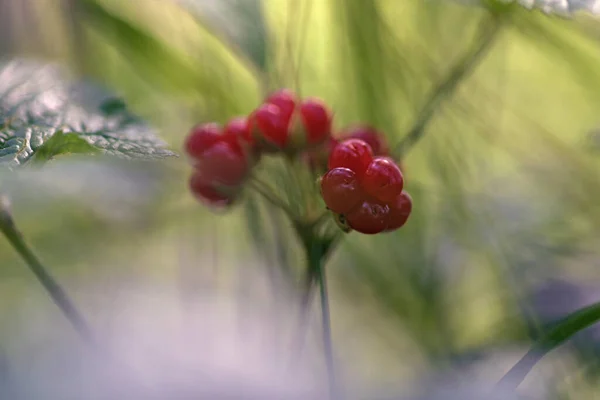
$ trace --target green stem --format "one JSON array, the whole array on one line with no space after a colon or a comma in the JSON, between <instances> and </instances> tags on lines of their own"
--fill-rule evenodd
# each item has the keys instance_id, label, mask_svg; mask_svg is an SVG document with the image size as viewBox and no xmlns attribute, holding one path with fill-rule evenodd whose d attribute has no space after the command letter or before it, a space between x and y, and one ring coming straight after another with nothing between
<instances>
[{"instance_id":1,"label":"green stem","mask_svg":"<svg viewBox=\"0 0 600 400\"><path fill-rule=\"evenodd\" d=\"M89 343L93 343L93 336L85 320L77 309L74 304L65 291L50 274L33 252L24 239L22 234L17 228L10 212L7 199L0 197L0 230L4 235L8 241L21 257L48 293L52 299L82 338Z\"/></svg>"},{"instance_id":2,"label":"green stem","mask_svg":"<svg viewBox=\"0 0 600 400\"><path fill-rule=\"evenodd\" d=\"M473 72L493 46L498 36L502 25L502 21L498 15L492 15L489 19L487 18L482 21L481 30L482 31L477 42L450 70L449 74L433 89L413 126L406 136L398 143L394 149L393 153L398 159L402 159L405 155L423 136L428 125L443 102L445 100L451 97L461 82L462 82Z\"/></svg>"},{"instance_id":3,"label":"green stem","mask_svg":"<svg viewBox=\"0 0 600 400\"><path fill-rule=\"evenodd\" d=\"M284 211L292 220L298 220L297 214L292 208L278 196L277 196L269 186L257 178L253 178L248 182L248 186L254 190L270 203Z\"/></svg>"},{"instance_id":4,"label":"green stem","mask_svg":"<svg viewBox=\"0 0 600 400\"><path fill-rule=\"evenodd\" d=\"M337 384L332 341L329 303L326 278L323 261L326 253L323 244L317 241L312 241L309 251L309 273L314 274L319 286L322 323L322 333L323 347L327 370L329 389L330 395L330 399L339 399L339 393Z\"/></svg>"},{"instance_id":5,"label":"green stem","mask_svg":"<svg viewBox=\"0 0 600 400\"><path fill-rule=\"evenodd\" d=\"M548 353L581 331L599 322L600 322L600 303L595 303L578 310L572 313L558 322L534 344L530 350L503 376L497 385L515 389L524 380L526 376L539 361Z\"/></svg>"},{"instance_id":6,"label":"green stem","mask_svg":"<svg viewBox=\"0 0 600 400\"><path fill-rule=\"evenodd\" d=\"M318 246L315 242L314 233L315 223L305 226L296 225L296 229L305 247L308 262L306 274L300 300L298 332L298 339L295 343L295 348L292 359L295 360L299 358L302 352L307 329L311 305L315 287L315 284L319 281L321 266L325 264L332 251L336 246L341 236L338 234L331 238L318 240L320 245L319 252L313 250Z\"/></svg>"}]
</instances>

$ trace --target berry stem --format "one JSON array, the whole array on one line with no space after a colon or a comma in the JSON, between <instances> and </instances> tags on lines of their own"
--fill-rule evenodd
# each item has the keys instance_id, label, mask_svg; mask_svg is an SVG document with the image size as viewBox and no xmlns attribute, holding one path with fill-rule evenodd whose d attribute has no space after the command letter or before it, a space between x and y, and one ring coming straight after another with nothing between
<instances>
[{"instance_id":1,"label":"berry stem","mask_svg":"<svg viewBox=\"0 0 600 400\"><path fill-rule=\"evenodd\" d=\"M254 177L247 184L264 198L275 206L281 209L293 220L298 220L298 218L295 211L290 208L288 204L283 201L280 197L276 195L270 187L259 179Z\"/></svg>"},{"instance_id":2,"label":"berry stem","mask_svg":"<svg viewBox=\"0 0 600 400\"><path fill-rule=\"evenodd\" d=\"M448 75L434 88L421 111L415 123L409 132L395 147L393 153L397 159L402 159L406 154L423 136L429 123L433 118L436 112L444 101L452 96L457 88L477 67L492 48L498 37L502 26L502 20L497 14L491 14L490 18L486 18L481 22L479 39L475 44L451 69Z\"/></svg>"},{"instance_id":3,"label":"berry stem","mask_svg":"<svg viewBox=\"0 0 600 400\"><path fill-rule=\"evenodd\" d=\"M319 279L319 271L322 265L324 266L332 252L335 248L341 237L338 230L333 236L327 236L323 238L317 239L314 233L317 227L314 223L307 225L296 225L296 229L305 247L308 263L301 295L299 311L298 338L293 359L299 359L303 349L305 337L308 329L310 309L315 289L315 285ZM317 246L320 248L318 254L314 250Z\"/></svg>"},{"instance_id":4,"label":"berry stem","mask_svg":"<svg viewBox=\"0 0 600 400\"><path fill-rule=\"evenodd\" d=\"M319 288L322 322L322 333L323 347L327 371L330 399L335 400L340 399L339 390L337 384L332 342L331 331L329 303L326 278L324 267L324 262L332 248L333 240L325 240L314 235L314 232L308 230L311 234L304 235L300 229L298 232L302 237L308 259L307 282L301 318L306 322L306 316L309 308L313 281L319 284Z\"/></svg>"},{"instance_id":5,"label":"berry stem","mask_svg":"<svg viewBox=\"0 0 600 400\"><path fill-rule=\"evenodd\" d=\"M94 342L92 333L85 320L65 291L42 264L25 241L23 235L17 228L9 208L9 201L5 198L0 198L0 230L11 245L21 257L45 289L66 318L81 337L83 339L90 344Z\"/></svg>"},{"instance_id":6,"label":"berry stem","mask_svg":"<svg viewBox=\"0 0 600 400\"><path fill-rule=\"evenodd\" d=\"M337 384L332 342L329 302L326 278L323 262L322 264L323 255L319 248L322 246L313 245L312 247L320 250L310 252L317 254L312 254L310 258L311 266L317 274L316 278L319 285L320 300L322 321L322 337L329 384L330 399L334 400L339 398Z\"/></svg>"}]
</instances>

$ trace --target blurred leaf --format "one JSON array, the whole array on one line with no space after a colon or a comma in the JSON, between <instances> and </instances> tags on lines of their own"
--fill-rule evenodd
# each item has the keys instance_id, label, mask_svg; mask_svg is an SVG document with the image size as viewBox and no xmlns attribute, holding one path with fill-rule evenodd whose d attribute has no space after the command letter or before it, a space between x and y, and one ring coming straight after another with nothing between
<instances>
[{"instance_id":1,"label":"blurred leaf","mask_svg":"<svg viewBox=\"0 0 600 400\"><path fill-rule=\"evenodd\" d=\"M34 161L39 162L47 161L58 155L65 154L79 153L82 154L92 154L98 152L98 148L93 146L82 138L76 133L63 133L62 131L58 131L45 142L42 146L38 148L33 158Z\"/></svg>"},{"instance_id":2,"label":"blurred leaf","mask_svg":"<svg viewBox=\"0 0 600 400\"><path fill-rule=\"evenodd\" d=\"M348 81L353 83L347 89L354 92L349 100L356 102L357 117L366 121L387 132L391 130L391 125L390 89L387 82L393 76L397 79L403 79L402 70L394 70L392 76L386 66L390 61L389 53L386 43L390 43L390 33L386 31L382 18L380 1L368 1L353 0L347 1L337 0L332 3L332 9L337 21L336 25L340 39L340 44L345 57L350 61L343 64L343 68L347 74Z\"/></svg>"},{"instance_id":3,"label":"blurred leaf","mask_svg":"<svg viewBox=\"0 0 600 400\"><path fill-rule=\"evenodd\" d=\"M46 215L51 208L54 216L59 215L61 219L65 219L65 213L74 214L81 212L88 215L93 214L102 218L123 222L134 220L139 217L147 219L149 210L164 191L165 184L174 179L170 171L166 170L164 165L143 160L118 159L109 156L99 155L92 158L75 154L69 157L58 158L53 162L40 167L35 163L27 164L27 168L18 168L14 170L0 169L0 186L4 195L11 199L15 206L15 212L27 211L25 217L34 219L43 218L45 226L49 226L50 217Z\"/></svg>"},{"instance_id":4,"label":"blurred leaf","mask_svg":"<svg viewBox=\"0 0 600 400\"><path fill-rule=\"evenodd\" d=\"M600 1L596 0L456 0L461 3L471 5L482 5L494 9L504 5L512 3L519 4L528 9L538 9L548 14L555 14L563 16L569 15L578 11L586 11L596 14L600 13Z\"/></svg>"},{"instance_id":5,"label":"blurred leaf","mask_svg":"<svg viewBox=\"0 0 600 400\"><path fill-rule=\"evenodd\" d=\"M197 16L198 22L203 26L209 26L238 46L240 51L245 53L255 66L260 70L264 71L267 63L266 44L266 28L264 22L261 0L177 0L184 7Z\"/></svg>"},{"instance_id":6,"label":"blurred leaf","mask_svg":"<svg viewBox=\"0 0 600 400\"><path fill-rule=\"evenodd\" d=\"M547 13L566 14L570 14L581 10L596 13L600 13L600 2L597 0L519 0L519 3L528 8L536 7Z\"/></svg>"},{"instance_id":7,"label":"blurred leaf","mask_svg":"<svg viewBox=\"0 0 600 400\"><path fill-rule=\"evenodd\" d=\"M600 303L596 303L576 311L558 323L544 335L520 361L512 367L499 383L502 385L510 384L512 386L518 386L535 365L539 361L548 353L569 339L574 335L583 330L600 321Z\"/></svg>"},{"instance_id":8,"label":"blurred leaf","mask_svg":"<svg viewBox=\"0 0 600 400\"><path fill-rule=\"evenodd\" d=\"M247 106L254 98L258 99L258 83L255 73L239 54L220 38L193 19L183 8L174 4L166 3L157 8L148 5L135 21L130 18L132 12L125 12L100 0L83 0L77 2L78 16L77 23L88 32L95 33L102 44L108 44L107 54L114 55L115 48L123 60L135 70L135 75L155 86L159 86L173 93L202 97L204 112L211 114L211 118L215 119L215 114L220 113L219 117L227 115L244 113L248 111ZM192 31L193 35L181 36L165 24L158 26L152 22L162 16L176 18L183 27ZM101 76L107 76L99 58L90 68L95 73ZM114 3L124 8L131 4ZM89 46L100 42L88 41ZM89 54L90 57L98 57L98 54ZM116 71L117 77L122 72Z\"/></svg>"},{"instance_id":9,"label":"blurred leaf","mask_svg":"<svg viewBox=\"0 0 600 400\"><path fill-rule=\"evenodd\" d=\"M14 166L26 163L40 150L43 158L66 152L88 152L92 146L107 154L115 155L127 158L158 158L176 155L167 149L165 143L157 137L154 131L141 120L128 112L124 105L115 108L115 99L100 88L86 82L69 82L59 67L52 65L44 65L33 61L13 60L0 65L0 121L4 122L0 130L0 164ZM60 139L48 142L57 132L61 133ZM76 134L79 140L73 139Z\"/></svg>"}]
</instances>

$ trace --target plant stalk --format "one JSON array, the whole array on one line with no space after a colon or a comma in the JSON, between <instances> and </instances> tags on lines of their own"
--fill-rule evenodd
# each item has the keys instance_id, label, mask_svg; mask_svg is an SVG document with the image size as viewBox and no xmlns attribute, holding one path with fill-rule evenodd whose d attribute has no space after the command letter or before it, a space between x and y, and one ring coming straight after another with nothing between
<instances>
[{"instance_id":1,"label":"plant stalk","mask_svg":"<svg viewBox=\"0 0 600 400\"><path fill-rule=\"evenodd\" d=\"M248 182L248 186L250 187L263 197L266 200L283 211L292 219L297 219L297 214L289 205L273 192L273 190L266 184L257 178L253 178Z\"/></svg>"},{"instance_id":2,"label":"plant stalk","mask_svg":"<svg viewBox=\"0 0 600 400\"><path fill-rule=\"evenodd\" d=\"M438 83L430 94L416 121L410 130L406 135L395 147L393 153L397 159L402 159L411 148L424 136L427 127L444 101L452 96L458 87L479 65L487 53L491 50L499 35L502 25L502 19L497 15L491 15L491 18L487 18L482 21L481 28L481 33L479 39L475 44L450 70L447 76Z\"/></svg>"},{"instance_id":3,"label":"plant stalk","mask_svg":"<svg viewBox=\"0 0 600 400\"><path fill-rule=\"evenodd\" d=\"M327 252L323 244L317 241L312 241L309 250L309 274L314 276L319 286L320 301L322 321L322 334L323 348L327 371L329 392L331 400L336 400L340 398L337 383L335 366L332 341L329 302L327 287L326 276L323 262Z\"/></svg>"},{"instance_id":4,"label":"plant stalk","mask_svg":"<svg viewBox=\"0 0 600 400\"><path fill-rule=\"evenodd\" d=\"M9 208L9 204L7 198L0 198L0 230L4 236L25 262L52 299L80 336L83 339L90 344L94 342L92 333L85 320L65 291L55 279L51 275L34 253L24 239L22 234L16 226Z\"/></svg>"}]
</instances>

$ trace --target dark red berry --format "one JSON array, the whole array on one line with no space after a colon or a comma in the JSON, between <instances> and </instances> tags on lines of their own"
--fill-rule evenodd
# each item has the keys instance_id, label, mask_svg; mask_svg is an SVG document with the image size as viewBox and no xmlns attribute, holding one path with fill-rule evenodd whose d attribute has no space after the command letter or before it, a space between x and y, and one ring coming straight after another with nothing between
<instances>
[{"instance_id":1,"label":"dark red berry","mask_svg":"<svg viewBox=\"0 0 600 400\"><path fill-rule=\"evenodd\" d=\"M216 188L207 182L200 171L195 171L189 181L189 186L194 197L203 203L210 206L220 208L230 205L233 201L232 197L219 192Z\"/></svg>"},{"instance_id":2,"label":"dark red berry","mask_svg":"<svg viewBox=\"0 0 600 400\"><path fill-rule=\"evenodd\" d=\"M296 107L297 102L297 98L294 92L288 89L281 89L270 94L265 101L265 103L277 105L280 109L280 112L284 119L290 120L294 111Z\"/></svg>"},{"instance_id":3,"label":"dark red berry","mask_svg":"<svg viewBox=\"0 0 600 400\"><path fill-rule=\"evenodd\" d=\"M365 234L376 234L382 232L387 228L390 211L390 206L371 200L365 200L357 207L345 215L345 217L350 227L358 232Z\"/></svg>"},{"instance_id":4,"label":"dark red berry","mask_svg":"<svg viewBox=\"0 0 600 400\"><path fill-rule=\"evenodd\" d=\"M361 140L357 139L349 139L341 142L334 147L329 157L328 165L329 169L341 167L351 169L360 177L363 175L373 158L372 150L368 144Z\"/></svg>"},{"instance_id":5,"label":"dark red berry","mask_svg":"<svg viewBox=\"0 0 600 400\"><path fill-rule=\"evenodd\" d=\"M361 125L350 128L343 135L344 138L349 138L360 139L364 141L371 146L373 152L375 156L385 156L389 154L389 149L386 138L383 134L379 132L375 129L367 125Z\"/></svg>"},{"instance_id":6,"label":"dark red berry","mask_svg":"<svg viewBox=\"0 0 600 400\"><path fill-rule=\"evenodd\" d=\"M300 117L302 122L306 137L307 144L310 145L321 143L326 140L328 136L330 136L332 124L332 118L330 113L325 104L319 99L310 98L303 101L300 106Z\"/></svg>"},{"instance_id":7,"label":"dark red berry","mask_svg":"<svg viewBox=\"0 0 600 400\"><path fill-rule=\"evenodd\" d=\"M392 231L397 229L403 226L407 221L409 217L412 210L412 200L410 196L407 192L402 192L393 203L390 204L390 213L388 223L387 231Z\"/></svg>"},{"instance_id":8,"label":"dark red berry","mask_svg":"<svg viewBox=\"0 0 600 400\"><path fill-rule=\"evenodd\" d=\"M344 214L352 210L364 198L364 194L358 182L356 175L352 170L345 168L334 168L326 173L321 180L321 190L322 196L328 208L335 213Z\"/></svg>"},{"instance_id":9,"label":"dark red berry","mask_svg":"<svg viewBox=\"0 0 600 400\"><path fill-rule=\"evenodd\" d=\"M253 130L258 137L264 141L279 148L284 148L287 142L288 136L288 130L290 118L283 114L279 106L269 103L265 103L258 108L253 114L252 118Z\"/></svg>"},{"instance_id":10,"label":"dark red berry","mask_svg":"<svg viewBox=\"0 0 600 400\"><path fill-rule=\"evenodd\" d=\"M186 152L190 157L195 158L201 157L202 153L210 147L221 140L222 140L222 129L220 125L215 123L205 123L207 124L196 125L191 131L186 139L184 147Z\"/></svg>"},{"instance_id":11,"label":"dark red berry","mask_svg":"<svg viewBox=\"0 0 600 400\"><path fill-rule=\"evenodd\" d=\"M202 171L205 181L215 184L231 186L236 186L242 183L248 172L249 168L247 160L242 150L228 142L223 141L215 144L203 153L196 166Z\"/></svg>"},{"instance_id":12,"label":"dark red berry","mask_svg":"<svg viewBox=\"0 0 600 400\"><path fill-rule=\"evenodd\" d=\"M370 163L361 179L361 183L365 191L370 195L385 203L389 203L394 201L399 196L402 191L404 182L402 173L400 169L392 159L387 157L375 157Z\"/></svg>"}]
</instances>

